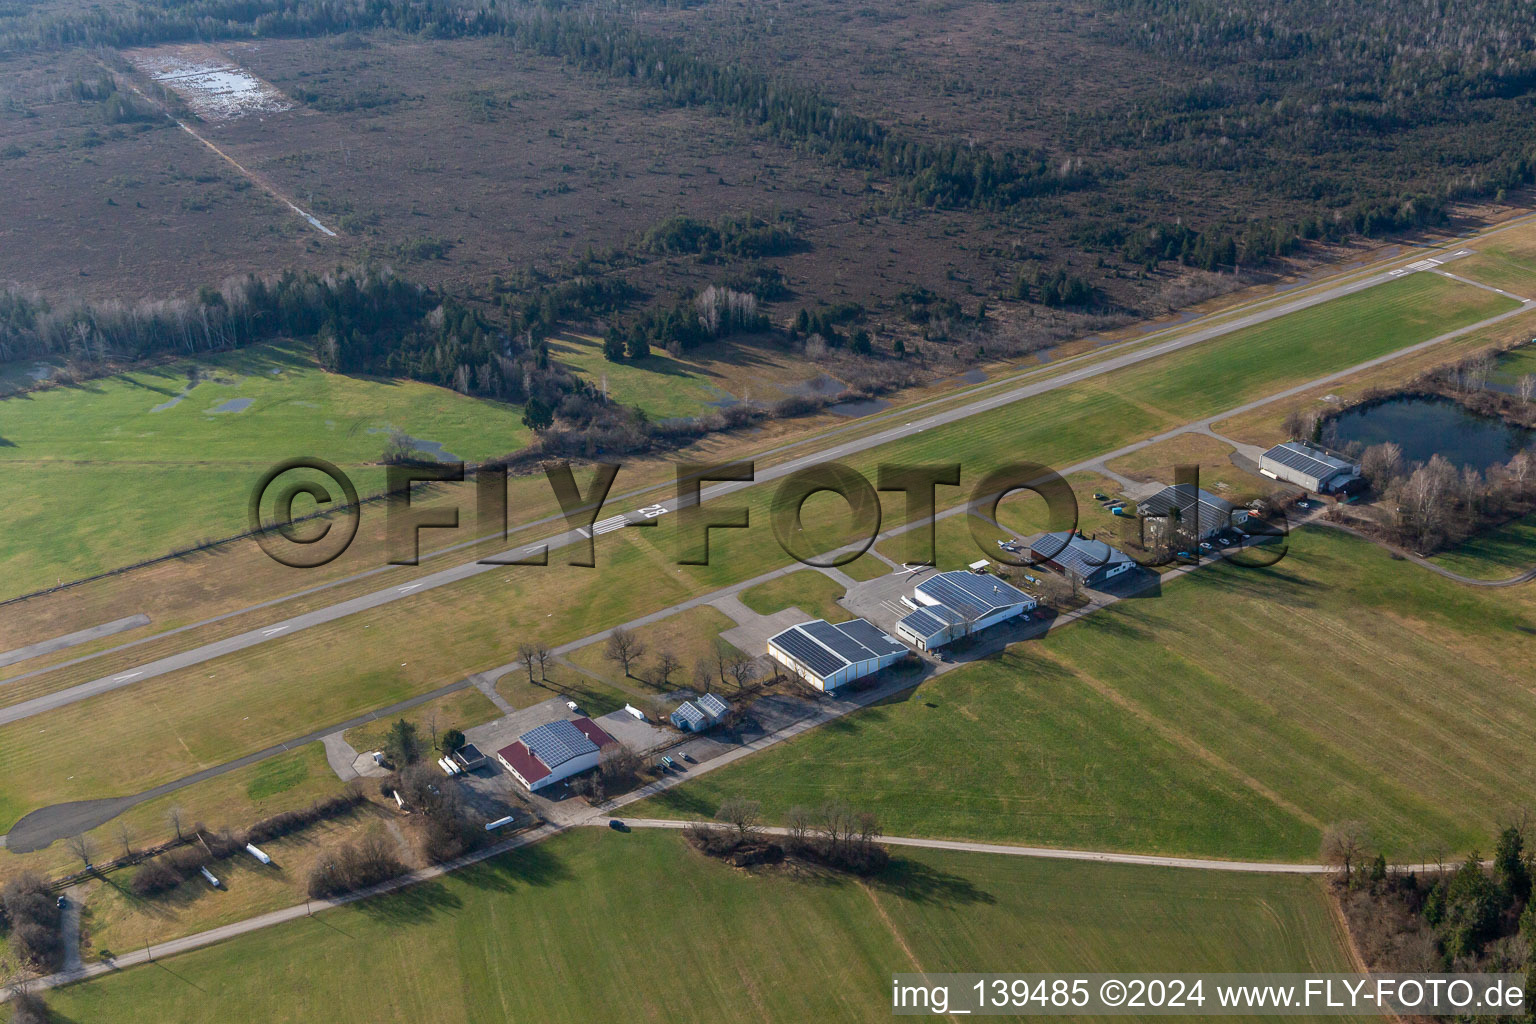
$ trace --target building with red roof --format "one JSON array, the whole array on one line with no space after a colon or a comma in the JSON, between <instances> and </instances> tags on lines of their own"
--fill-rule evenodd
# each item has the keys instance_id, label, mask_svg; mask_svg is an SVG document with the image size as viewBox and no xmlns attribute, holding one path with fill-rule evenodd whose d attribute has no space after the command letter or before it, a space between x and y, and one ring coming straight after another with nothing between
<instances>
[{"instance_id":1,"label":"building with red roof","mask_svg":"<svg viewBox=\"0 0 1536 1024\"><path fill-rule=\"evenodd\" d=\"M542 725L520 736L518 740L497 752L497 760L531 793L555 784L598 765L601 749L617 741L590 719L584 717L573 720L560 720Z\"/></svg>"}]
</instances>

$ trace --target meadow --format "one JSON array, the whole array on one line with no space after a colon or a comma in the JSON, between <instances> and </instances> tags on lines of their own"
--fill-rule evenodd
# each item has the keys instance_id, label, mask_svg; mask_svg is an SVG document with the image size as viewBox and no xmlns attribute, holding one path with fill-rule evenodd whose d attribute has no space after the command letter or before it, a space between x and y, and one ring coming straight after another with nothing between
<instances>
[{"instance_id":1,"label":"meadow","mask_svg":"<svg viewBox=\"0 0 1536 1024\"><path fill-rule=\"evenodd\" d=\"M0 828L38 805L143 787L248 752L511 660L521 640L561 643L783 565L784 555L766 536L775 487L761 486L740 493L755 528L712 531L709 566L679 567L675 516L666 516L655 530L626 530L600 538L601 587L588 570L559 567L499 571L84 702L0 729ZM848 460L871 477L878 462L976 461L995 466L1001 452L1062 466L1318 372L1347 365L1482 317L1509 304L1498 295L1421 273L1094 380L1068 386L1031 400L912 435ZM111 734L110 755L69 771L58 770L66 754L50 737L62 728L80 744ZM453 641L400 652L374 642L376 636L452 637ZM1240 390L1217 394L1211 380L1242 383ZM833 521L822 541L846 534L846 524ZM44 678L19 685L28 693L48 686ZM897 495L888 526L900 522L901 500ZM954 489L940 489L942 505L959 499ZM265 700L253 708L249 694L259 684ZM198 703L181 699L188 686L197 686ZM1327 340L1349 336L1348 348Z\"/></svg>"},{"instance_id":2,"label":"meadow","mask_svg":"<svg viewBox=\"0 0 1536 1024\"><path fill-rule=\"evenodd\" d=\"M1235 857L1314 859L1322 827L1341 820L1364 820L1390 856L1415 861L1437 850L1466 851L1483 843L1496 820L1536 803L1536 772L1525 752L1536 723L1536 698L1527 684L1536 666L1536 595L1529 589L1483 591L1462 587L1338 531L1312 528L1290 537L1287 557L1270 570L1212 564L1141 599L1124 601L989 661L966 666L924 685L907 698L865 711L670 791L635 809L636 814L706 815L733 794L761 799L774 815L840 796L878 811L889 833Z\"/></svg>"},{"instance_id":3,"label":"meadow","mask_svg":"<svg viewBox=\"0 0 1536 1024\"><path fill-rule=\"evenodd\" d=\"M735 871L694 854L675 833L581 830L396 894L261 931L209 948L50 993L50 1005L67 1020L223 1021L233 1015L281 1024L325 1018L343 1024L391 1019L588 1021L626 1019L804 1021L889 1019L892 971L1290 970L1345 971L1350 962L1318 881L1306 878L1214 874L1134 867L1046 862L1000 856L901 849L887 871L866 883L836 875ZM369 970L336 970L337 951ZM815 978L816 984L786 984L792 978Z\"/></svg>"},{"instance_id":4,"label":"meadow","mask_svg":"<svg viewBox=\"0 0 1536 1024\"><path fill-rule=\"evenodd\" d=\"M836 602L845 594L845 589L825 574L813 569L804 569L779 577L743 591L740 595L741 602L759 614L770 615L790 607L797 607L812 617L838 623L850 619L853 615Z\"/></svg>"},{"instance_id":5,"label":"meadow","mask_svg":"<svg viewBox=\"0 0 1536 1024\"><path fill-rule=\"evenodd\" d=\"M441 451L470 461L517 450L529 440L516 406L470 398L428 385L324 373L300 346L262 346L191 361L174 361L79 384L23 394L0 402L0 493L12 519L0 546L0 560L6 564L6 597L167 553L197 541L244 532L250 491L263 472L283 459L304 455L324 457L350 474L362 495L382 490L384 471L380 463L391 427L442 446Z\"/></svg>"}]
</instances>

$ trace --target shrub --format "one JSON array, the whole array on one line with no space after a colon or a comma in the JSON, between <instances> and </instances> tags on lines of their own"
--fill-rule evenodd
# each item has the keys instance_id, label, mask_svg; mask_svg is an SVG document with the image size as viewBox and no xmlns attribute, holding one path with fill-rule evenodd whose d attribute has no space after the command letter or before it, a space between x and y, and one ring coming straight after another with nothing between
<instances>
[{"instance_id":1,"label":"shrub","mask_svg":"<svg viewBox=\"0 0 1536 1024\"><path fill-rule=\"evenodd\" d=\"M27 989L23 989L14 993L11 1002L11 1024L48 1024L50 1016L43 998L36 992Z\"/></svg>"},{"instance_id":2,"label":"shrub","mask_svg":"<svg viewBox=\"0 0 1536 1024\"><path fill-rule=\"evenodd\" d=\"M353 787L343 794L317 801L305 808L280 813L259 821L248 830L245 837L246 842L258 844L286 836L318 822L340 816L350 811L366 800L361 790Z\"/></svg>"},{"instance_id":3,"label":"shrub","mask_svg":"<svg viewBox=\"0 0 1536 1024\"><path fill-rule=\"evenodd\" d=\"M326 898L360 890L399 876L406 871L405 865L396 857L383 837L375 833L364 837L356 843L344 843L313 869L309 879L308 892L311 898Z\"/></svg>"}]
</instances>

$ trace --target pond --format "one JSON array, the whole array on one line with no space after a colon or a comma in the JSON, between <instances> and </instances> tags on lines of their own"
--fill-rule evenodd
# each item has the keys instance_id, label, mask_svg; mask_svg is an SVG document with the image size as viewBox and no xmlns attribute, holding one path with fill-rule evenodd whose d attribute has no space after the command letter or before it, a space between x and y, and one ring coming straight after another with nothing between
<instances>
[{"instance_id":1,"label":"pond","mask_svg":"<svg viewBox=\"0 0 1536 1024\"><path fill-rule=\"evenodd\" d=\"M1484 472L1493 464L1504 463L1521 450L1536 447L1536 432L1509 425L1500 420L1472 412L1452 400L1432 396L1414 396L1395 399L1346 411L1328 422L1324 440L1333 447L1343 448L1357 442L1365 448L1391 440L1402 447L1405 463L1427 462L1435 454L1440 454L1459 468L1469 466Z\"/></svg>"}]
</instances>

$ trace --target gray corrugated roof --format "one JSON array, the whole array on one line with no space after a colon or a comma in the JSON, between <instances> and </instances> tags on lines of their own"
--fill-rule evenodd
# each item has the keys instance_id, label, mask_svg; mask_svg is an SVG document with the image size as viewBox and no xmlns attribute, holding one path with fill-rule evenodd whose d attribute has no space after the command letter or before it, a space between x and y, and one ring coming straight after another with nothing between
<instances>
[{"instance_id":1,"label":"gray corrugated roof","mask_svg":"<svg viewBox=\"0 0 1536 1024\"><path fill-rule=\"evenodd\" d=\"M1183 524L1198 520L1198 535L1203 537L1234 524L1234 506L1218 496L1189 484L1176 484L1164 488L1138 505L1138 512L1144 516L1171 516L1176 510Z\"/></svg>"},{"instance_id":2,"label":"gray corrugated roof","mask_svg":"<svg viewBox=\"0 0 1536 1024\"><path fill-rule=\"evenodd\" d=\"M1131 558L1102 541L1086 539L1068 530L1043 535L1032 545L1035 552L1085 577L1103 568L1133 562Z\"/></svg>"},{"instance_id":3,"label":"gray corrugated roof","mask_svg":"<svg viewBox=\"0 0 1536 1024\"><path fill-rule=\"evenodd\" d=\"M1313 447L1292 441L1277 445L1265 452L1262 457L1319 479L1325 478L1339 471L1357 472L1355 465Z\"/></svg>"}]
</instances>

